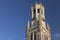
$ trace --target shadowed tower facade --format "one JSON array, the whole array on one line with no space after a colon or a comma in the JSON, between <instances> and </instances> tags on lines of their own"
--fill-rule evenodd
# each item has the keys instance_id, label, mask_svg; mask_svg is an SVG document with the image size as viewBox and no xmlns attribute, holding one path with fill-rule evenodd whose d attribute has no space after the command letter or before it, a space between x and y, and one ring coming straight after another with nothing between
<instances>
[{"instance_id":1,"label":"shadowed tower facade","mask_svg":"<svg viewBox=\"0 0 60 40\"><path fill-rule=\"evenodd\" d=\"M41 3L36 3L32 5L31 8L31 19L32 20L28 21L26 29L26 40L51 40L51 37L49 25L45 20L45 16L44 7Z\"/></svg>"}]
</instances>

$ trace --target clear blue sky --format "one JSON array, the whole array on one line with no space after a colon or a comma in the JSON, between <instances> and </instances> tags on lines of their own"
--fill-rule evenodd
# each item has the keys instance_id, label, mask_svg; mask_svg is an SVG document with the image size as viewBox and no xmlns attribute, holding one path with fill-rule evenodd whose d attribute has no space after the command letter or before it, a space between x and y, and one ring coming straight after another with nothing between
<instances>
[{"instance_id":1,"label":"clear blue sky","mask_svg":"<svg viewBox=\"0 0 60 40\"><path fill-rule=\"evenodd\" d=\"M29 18L30 20L30 15L31 11L30 13L31 5L34 4L36 2L42 2L45 7L45 11L46 19L50 25L52 37L52 40L60 40L60 0L0 0L0 40L26 40L25 37L26 25Z\"/></svg>"}]
</instances>

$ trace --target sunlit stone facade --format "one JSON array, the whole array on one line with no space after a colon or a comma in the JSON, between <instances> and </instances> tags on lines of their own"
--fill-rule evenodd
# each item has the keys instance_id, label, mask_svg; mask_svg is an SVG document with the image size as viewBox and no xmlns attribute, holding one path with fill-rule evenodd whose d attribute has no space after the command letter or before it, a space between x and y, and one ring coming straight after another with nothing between
<instances>
[{"instance_id":1,"label":"sunlit stone facade","mask_svg":"<svg viewBox=\"0 0 60 40\"><path fill-rule=\"evenodd\" d=\"M45 14L44 10L45 10L43 5L40 3L36 3L32 5L31 8L31 19L32 20L28 21L26 29L26 40L51 40L51 37L49 25L46 21L45 18Z\"/></svg>"}]
</instances>

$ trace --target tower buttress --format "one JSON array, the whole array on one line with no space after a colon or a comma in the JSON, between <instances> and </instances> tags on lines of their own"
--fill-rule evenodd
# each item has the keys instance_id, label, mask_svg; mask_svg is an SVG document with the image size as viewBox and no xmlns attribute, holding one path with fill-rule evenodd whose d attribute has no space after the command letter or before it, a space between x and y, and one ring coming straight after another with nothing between
<instances>
[{"instance_id":1,"label":"tower buttress","mask_svg":"<svg viewBox=\"0 0 60 40\"><path fill-rule=\"evenodd\" d=\"M30 22L28 21L26 29L26 40L27 40L31 39L29 38L30 34L29 31L30 33Z\"/></svg>"}]
</instances>

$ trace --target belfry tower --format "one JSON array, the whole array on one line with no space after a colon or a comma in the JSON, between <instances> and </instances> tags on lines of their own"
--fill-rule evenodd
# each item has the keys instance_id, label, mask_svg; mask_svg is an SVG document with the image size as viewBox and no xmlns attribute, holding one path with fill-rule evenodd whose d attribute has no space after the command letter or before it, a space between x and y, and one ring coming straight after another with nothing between
<instances>
[{"instance_id":1,"label":"belfry tower","mask_svg":"<svg viewBox=\"0 0 60 40\"><path fill-rule=\"evenodd\" d=\"M49 25L45 20L45 16L44 7L41 3L36 3L32 5L31 10L31 20L29 21L28 22L26 29L26 40L51 40L51 37Z\"/></svg>"}]
</instances>

